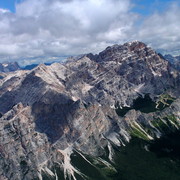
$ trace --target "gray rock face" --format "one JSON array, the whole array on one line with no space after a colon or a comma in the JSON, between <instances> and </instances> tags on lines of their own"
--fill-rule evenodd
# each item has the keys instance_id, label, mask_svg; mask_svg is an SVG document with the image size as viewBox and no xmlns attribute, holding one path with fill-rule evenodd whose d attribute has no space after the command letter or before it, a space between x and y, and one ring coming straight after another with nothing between
<instances>
[{"instance_id":1,"label":"gray rock face","mask_svg":"<svg viewBox=\"0 0 180 180\"><path fill-rule=\"evenodd\" d=\"M155 126L154 117L167 118L169 113L176 118L171 124L175 123L174 127L179 128L179 119L180 114L179 103L179 73L175 70L163 59L150 48L143 43L139 42L133 42L122 45L116 45L108 48L97 55L89 54L78 59L68 61L64 64L55 63L49 66L41 65L30 71L18 71L7 75L2 79L0 79L0 111L1 115L0 122L0 178L13 180L18 179L42 179L42 174L45 173L55 177L56 173L52 169L55 164L66 170L64 172L73 176L72 172L75 171L70 164L69 159L72 149L88 154L97 156L101 155L106 151L103 149L112 143L118 146L122 145L129 141L133 129L140 131L148 140L162 135L162 130ZM169 94L177 99L173 104L162 111L148 113L148 114L135 110L129 110L122 118L117 114L117 108L130 107L138 97L147 94L154 100L159 99L162 101L169 96L160 97L164 93ZM147 133L143 127L147 127L150 129Z\"/></svg>"}]
</instances>

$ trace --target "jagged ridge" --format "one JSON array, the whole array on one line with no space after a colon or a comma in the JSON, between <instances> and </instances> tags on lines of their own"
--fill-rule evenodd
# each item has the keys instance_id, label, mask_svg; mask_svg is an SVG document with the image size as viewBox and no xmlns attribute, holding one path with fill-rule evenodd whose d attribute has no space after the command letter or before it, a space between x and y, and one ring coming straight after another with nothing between
<instances>
[{"instance_id":1,"label":"jagged ridge","mask_svg":"<svg viewBox=\"0 0 180 180\"><path fill-rule=\"evenodd\" d=\"M163 122L167 127L179 129L179 99L172 103L179 95L179 72L173 69L165 60L149 47L141 42L135 41L135 42L109 47L97 55L89 54L73 61L72 60L63 64L55 63L49 66L41 65L30 71L19 71L10 74L0 80L1 87L0 92L0 111L1 115L0 124L0 132L2 135L0 141L1 170L0 177L11 179L32 179L37 177L41 180L43 172L53 177L58 176L53 169L54 163L64 169L64 173L75 178L74 173L78 173L70 164L70 156L73 150L94 156L98 156L105 153L105 147L108 148L110 161L113 158L111 144L114 144L118 146L125 145L133 135L146 139L150 139L161 136L164 132L163 128L159 127ZM152 111L148 114L132 109L134 101L140 97L143 98L146 94L154 101L161 102L164 110L156 112ZM118 115L117 110L127 107L131 108L122 117ZM167 117L171 113L171 118ZM158 121L154 121L157 117Z\"/></svg>"}]
</instances>

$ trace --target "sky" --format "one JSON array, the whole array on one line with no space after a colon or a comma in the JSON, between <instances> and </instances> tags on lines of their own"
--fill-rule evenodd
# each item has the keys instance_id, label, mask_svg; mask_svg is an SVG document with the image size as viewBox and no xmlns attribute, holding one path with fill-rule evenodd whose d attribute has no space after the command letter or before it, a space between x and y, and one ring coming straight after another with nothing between
<instances>
[{"instance_id":1,"label":"sky","mask_svg":"<svg viewBox=\"0 0 180 180\"><path fill-rule=\"evenodd\" d=\"M115 44L122 44L129 41L138 40L143 42L155 49L175 50L180 49L180 0L0 0L0 62L7 61L16 61L21 65L46 62L61 59L67 56L77 55L87 53L97 53L109 46Z\"/></svg>"}]
</instances>

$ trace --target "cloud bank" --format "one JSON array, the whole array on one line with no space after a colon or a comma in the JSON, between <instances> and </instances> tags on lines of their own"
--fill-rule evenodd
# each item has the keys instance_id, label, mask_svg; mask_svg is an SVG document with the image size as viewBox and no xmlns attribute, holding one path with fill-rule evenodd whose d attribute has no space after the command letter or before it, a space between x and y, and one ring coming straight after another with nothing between
<instances>
[{"instance_id":1,"label":"cloud bank","mask_svg":"<svg viewBox=\"0 0 180 180\"><path fill-rule=\"evenodd\" d=\"M0 37L1 41L0 46L0 57L1 61L19 59L21 64L28 63L27 59L37 58L39 62L39 57L43 57L44 62L50 57L74 55L91 52L95 53L103 49L107 46L114 44L118 44L137 39L149 44L155 48L162 48L171 49L179 47L180 43L180 17L179 4L175 3L171 3L166 11L159 13L157 12L143 19L140 14L133 12L133 2L129 0L63 0L24 0L16 5L16 13L12 13L9 11L4 9L0 9Z\"/></svg>"}]
</instances>

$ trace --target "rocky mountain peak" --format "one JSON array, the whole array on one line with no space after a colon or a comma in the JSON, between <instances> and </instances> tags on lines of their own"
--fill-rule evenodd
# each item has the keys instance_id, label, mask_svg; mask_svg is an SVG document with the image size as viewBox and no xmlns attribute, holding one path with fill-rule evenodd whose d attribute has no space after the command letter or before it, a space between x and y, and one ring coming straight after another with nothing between
<instances>
[{"instance_id":1,"label":"rocky mountain peak","mask_svg":"<svg viewBox=\"0 0 180 180\"><path fill-rule=\"evenodd\" d=\"M154 50L153 50L145 44L142 42L137 41L133 41L133 42L126 43L122 45L115 45L107 47L104 51L100 52L99 54L94 56L91 54L88 55L89 58L94 60L98 62L113 61L121 62L128 59L135 59L133 58L140 59L144 59L150 56L152 56L156 54Z\"/></svg>"},{"instance_id":2,"label":"rocky mountain peak","mask_svg":"<svg viewBox=\"0 0 180 180\"><path fill-rule=\"evenodd\" d=\"M138 41L131 41L133 42L125 43L124 46L128 46L130 52L131 51L137 51L141 50L148 47L147 46L147 45L142 42Z\"/></svg>"},{"instance_id":3,"label":"rocky mountain peak","mask_svg":"<svg viewBox=\"0 0 180 180\"><path fill-rule=\"evenodd\" d=\"M172 103L179 95L179 72L175 71L165 60L154 51L141 42L136 41L122 45L115 45L107 48L97 55L90 54L73 59L63 64L56 63L49 66L40 65L29 71L17 71L13 73L8 73L0 82L0 160L0 179L5 178L15 180L28 179L43 179L43 175L47 174L56 179L59 168L64 168L64 177L75 177L74 172L79 172L71 163L71 154L75 151L85 160L84 153L93 156L104 155L107 149L108 156L111 162L113 155L113 146L119 147L129 142L133 132L149 140L161 136L161 128L155 127L154 117L162 117L162 123L171 114L171 118L179 116L179 101ZM180 127L174 119L165 124L170 124L175 128ZM172 72L177 75L173 76Z\"/></svg>"}]
</instances>

